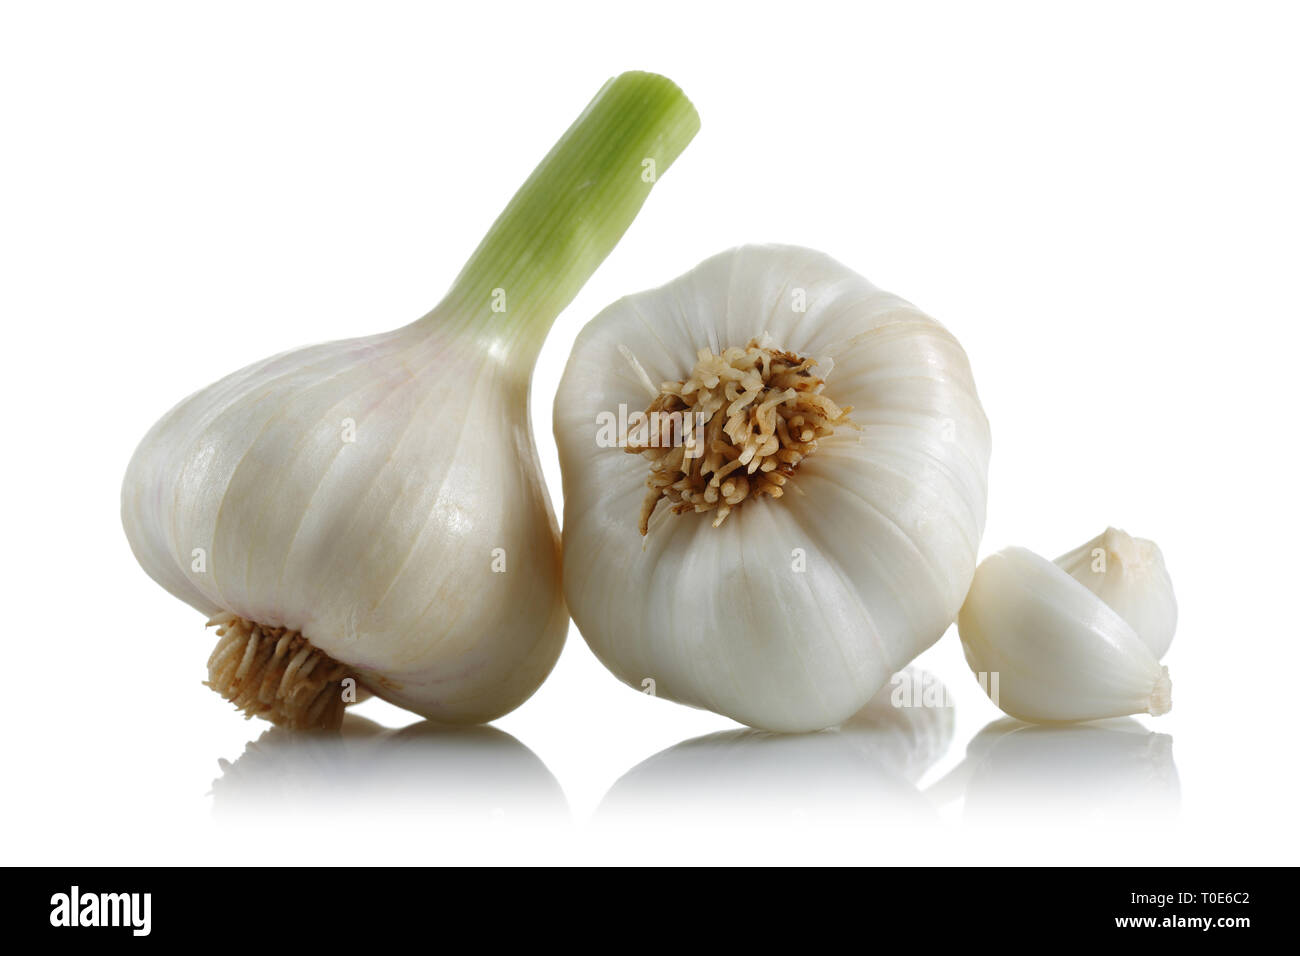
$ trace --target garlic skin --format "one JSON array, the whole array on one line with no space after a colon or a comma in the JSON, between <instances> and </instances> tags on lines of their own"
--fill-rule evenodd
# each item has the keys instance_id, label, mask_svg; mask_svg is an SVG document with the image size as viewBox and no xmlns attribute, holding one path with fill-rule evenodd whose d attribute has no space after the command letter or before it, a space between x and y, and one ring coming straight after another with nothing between
<instances>
[{"instance_id":1,"label":"garlic skin","mask_svg":"<svg viewBox=\"0 0 1300 956\"><path fill-rule=\"evenodd\" d=\"M861 709L889 678L946 632L966 594L984 524L991 436L964 351L949 331L905 301L881 290L823 253L790 246L746 246L718 254L665 286L617 301L589 323L577 339L555 399L554 420L564 484L564 588L570 612L591 649L618 678L639 690L649 678L656 695L717 712L756 728L785 732L814 731L839 724ZM646 410L655 385L688 377L704 348L717 353L764 337L783 350L818 359L813 371L825 379L824 394L851 411L853 426L841 425L795 466L782 497L750 497L715 526L717 512L673 514L662 502L650 518L645 538L637 531L650 469L646 459L598 439L598 416Z\"/></svg>"},{"instance_id":2,"label":"garlic skin","mask_svg":"<svg viewBox=\"0 0 1300 956\"><path fill-rule=\"evenodd\" d=\"M550 325L621 238L654 186L699 129L699 117L681 90L664 77L634 71L608 81L519 190L471 256L442 301L422 319L391 332L283 353L235 372L178 404L147 433L128 466L121 497L122 523L138 563L165 589L213 619L220 639L209 661L209 685L246 712L293 728L340 727L344 706L369 692L438 722L485 722L514 709L537 689L558 657L569 624L561 590L558 530L530 429L528 398L532 368Z\"/></svg>"},{"instance_id":3,"label":"garlic skin","mask_svg":"<svg viewBox=\"0 0 1300 956\"><path fill-rule=\"evenodd\" d=\"M957 620L967 662L996 704L1006 713L1021 720L1043 723L1081 721L1143 713L1159 716L1171 708L1171 686L1168 674L1130 625L1115 611L1062 568L1024 548L1011 547L989 557L980 564Z\"/></svg>"},{"instance_id":4,"label":"garlic skin","mask_svg":"<svg viewBox=\"0 0 1300 956\"><path fill-rule=\"evenodd\" d=\"M123 524L143 569L173 594L212 618L227 611L264 626L297 631L335 661L345 662L360 684L396 704L442 721L480 722L507 712L532 694L555 663L568 626L560 591L557 532L527 419L527 379L480 348L431 332L432 321L376 337L332 343L278 356L227 377L179 404L149 431L131 460L123 486ZM492 570L497 547L506 560L503 574Z\"/></svg>"},{"instance_id":5,"label":"garlic skin","mask_svg":"<svg viewBox=\"0 0 1300 956\"><path fill-rule=\"evenodd\" d=\"M1172 584L1161 551L1153 541L1133 537L1119 529L1107 528L1105 532L1078 548L1056 559L1055 563L1099 597L1129 623L1158 660L1163 658L1173 639L1177 622L1177 606Z\"/></svg>"}]
</instances>

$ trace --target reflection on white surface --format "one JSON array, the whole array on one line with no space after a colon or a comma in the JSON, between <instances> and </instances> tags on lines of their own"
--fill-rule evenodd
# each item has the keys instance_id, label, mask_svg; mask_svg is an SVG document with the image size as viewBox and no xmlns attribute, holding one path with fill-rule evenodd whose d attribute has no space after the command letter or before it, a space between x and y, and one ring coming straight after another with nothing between
<instances>
[{"instance_id":1,"label":"reflection on white surface","mask_svg":"<svg viewBox=\"0 0 1300 956\"><path fill-rule=\"evenodd\" d=\"M966 823L1122 824L1176 819L1181 796L1170 736L1152 732L1132 718L1065 726L1036 726L1005 718L991 722L970 741L961 764L924 791L917 784L951 746L954 721L951 706L894 706L888 686L861 711L839 728L812 734L784 735L741 729L686 740L639 763L612 785L595 813L595 822L697 825L834 823L931 824L959 808ZM511 735L492 727L448 728L422 721L395 731L350 714L340 734L303 734L272 728L248 745L212 784L213 812L218 821L281 823L297 819L353 817L371 822L418 817L443 825L568 825L571 815L562 789L541 760ZM929 674L911 670L913 682L945 695L941 685Z\"/></svg>"},{"instance_id":2,"label":"reflection on white surface","mask_svg":"<svg viewBox=\"0 0 1300 956\"><path fill-rule=\"evenodd\" d=\"M1012 820L1058 823L1106 822L1123 823L1136 820L1171 819L1176 815L1180 800L1179 780L1172 753L1173 737L1149 731L1136 720L1128 718L1065 726L1028 725L1008 718L991 722L970 741L964 762L926 792L939 803L964 797L964 819L969 822L1005 822Z\"/></svg>"},{"instance_id":3,"label":"reflection on white surface","mask_svg":"<svg viewBox=\"0 0 1300 956\"><path fill-rule=\"evenodd\" d=\"M917 789L916 782L950 745L953 731L953 710L947 706L893 707L889 685L843 726L814 734L782 735L753 730L728 731L687 740L643 761L620 778L605 796L596 819L614 822L651 816L708 824L765 819L772 822L853 820L888 823L902 817L924 821L936 817L932 806ZM917 681L923 680L944 697L942 686L931 675L913 672Z\"/></svg>"},{"instance_id":4,"label":"reflection on white surface","mask_svg":"<svg viewBox=\"0 0 1300 956\"><path fill-rule=\"evenodd\" d=\"M455 823L490 823L502 821L563 822L568 820L568 806L561 788L542 761L510 734L489 726L449 728L423 721L398 730L388 730L363 718L348 714L339 734L307 734L272 728L250 744L235 762L220 761L223 773L213 784L214 813L218 819L310 814L393 813L436 817Z\"/></svg>"}]
</instances>

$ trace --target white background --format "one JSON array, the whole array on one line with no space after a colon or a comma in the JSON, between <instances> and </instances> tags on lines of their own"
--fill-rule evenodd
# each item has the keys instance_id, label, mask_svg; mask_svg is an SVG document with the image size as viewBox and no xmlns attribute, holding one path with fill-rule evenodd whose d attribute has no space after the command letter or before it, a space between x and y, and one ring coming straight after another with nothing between
<instances>
[{"instance_id":1,"label":"white background","mask_svg":"<svg viewBox=\"0 0 1300 956\"><path fill-rule=\"evenodd\" d=\"M6 4L0 16L0 303L3 319L4 687L4 863L679 862L1296 863L1296 330L1300 315L1300 29L1285 4L804 4L451 4ZM1113 726L973 738L998 717L963 663L955 628L919 660L955 699L951 737L906 739L890 732L763 741L747 735L680 749L610 789L642 761L693 737L737 728L726 719L638 694L603 671L575 629L549 682L492 731L449 737L354 727L341 741L297 740L243 719L200 683L212 639L198 614L157 588L134 563L118 521L119 481L135 442L178 398L252 360L299 344L384 331L427 311L516 187L607 77L633 67L666 73L694 99L704 126L618 248L553 328L534 378L533 417L549 489L560 502L549 405L576 331L613 298L667 281L710 254L742 242L777 241L818 247L941 319L966 345L995 435L985 554L1014 543L1056 556L1113 524L1161 543L1180 597L1180 631L1166 660L1174 679L1174 712ZM376 700L356 713L397 728L415 719Z\"/></svg>"}]
</instances>

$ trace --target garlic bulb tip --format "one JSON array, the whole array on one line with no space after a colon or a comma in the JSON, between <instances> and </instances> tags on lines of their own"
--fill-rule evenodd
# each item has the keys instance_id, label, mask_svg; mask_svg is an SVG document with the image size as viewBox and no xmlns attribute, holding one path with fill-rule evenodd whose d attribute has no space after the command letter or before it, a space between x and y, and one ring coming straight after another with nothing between
<instances>
[{"instance_id":1,"label":"garlic bulb tip","mask_svg":"<svg viewBox=\"0 0 1300 956\"><path fill-rule=\"evenodd\" d=\"M1161 716L1169 712L1172 708L1172 685L1167 666L1161 666L1159 675L1153 689L1148 709L1148 713L1152 716Z\"/></svg>"}]
</instances>

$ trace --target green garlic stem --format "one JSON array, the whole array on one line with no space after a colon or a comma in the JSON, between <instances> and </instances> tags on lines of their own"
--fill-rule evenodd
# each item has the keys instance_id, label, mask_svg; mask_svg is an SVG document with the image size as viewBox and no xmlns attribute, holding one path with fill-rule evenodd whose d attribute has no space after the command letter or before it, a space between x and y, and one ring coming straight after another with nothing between
<instances>
[{"instance_id":1,"label":"green garlic stem","mask_svg":"<svg viewBox=\"0 0 1300 956\"><path fill-rule=\"evenodd\" d=\"M664 76L631 71L608 81L514 196L465 265L445 299L422 321L442 327L463 328L503 350L511 363L528 375L551 325L621 238L655 184L699 130L699 116L682 91Z\"/></svg>"}]
</instances>

